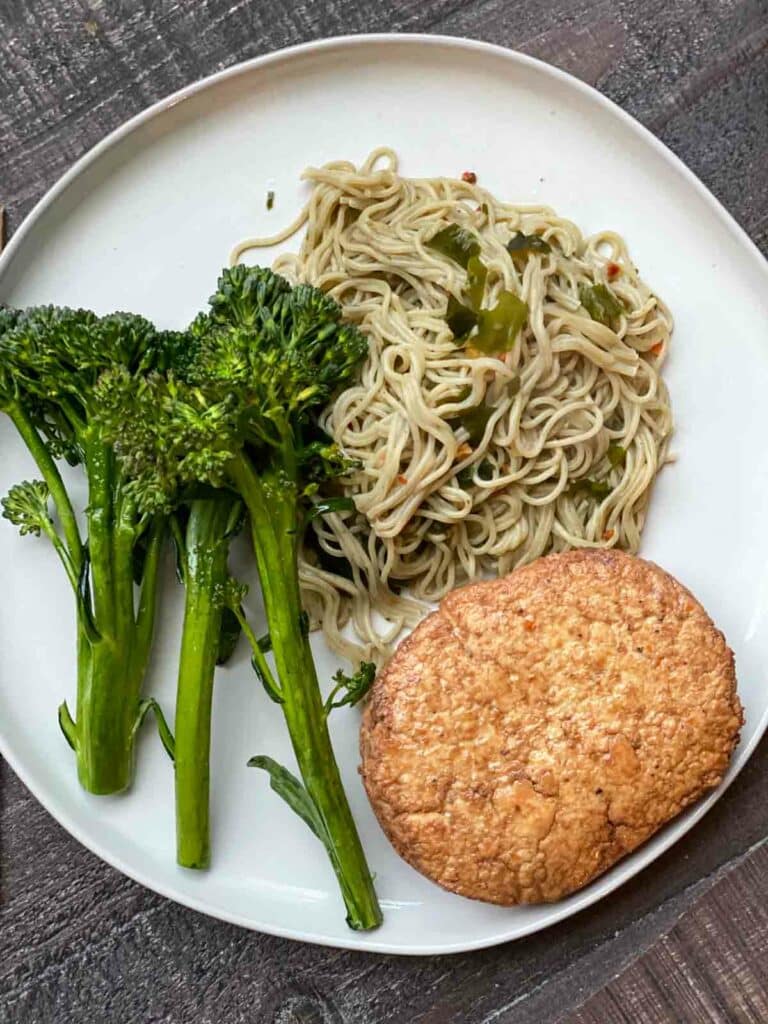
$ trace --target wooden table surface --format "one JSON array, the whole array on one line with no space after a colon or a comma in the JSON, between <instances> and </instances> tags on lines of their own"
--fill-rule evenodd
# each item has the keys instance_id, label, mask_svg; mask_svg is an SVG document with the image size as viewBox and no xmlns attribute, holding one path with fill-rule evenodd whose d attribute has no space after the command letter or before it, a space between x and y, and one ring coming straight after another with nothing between
<instances>
[{"instance_id":1,"label":"wooden table surface","mask_svg":"<svg viewBox=\"0 0 768 1024\"><path fill-rule=\"evenodd\" d=\"M768 745L763 743L731 790L686 839L629 884L594 908L532 939L462 956L409 959L330 950L258 935L201 916L139 887L85 851L48 816L7 768L2 768L1 841L0 1021L16 1024L182 1024L548 1024L557 1020L583 1024L768 1022L768 846ZM153 101L199 77L274 48L332 34L387 30L441 32L487 39L542 57L595 85L659 135L705 181L763 250L768 251L768 0L376 0L304 0L294 3L270 0L0 0L0 203L6 203L9 231L69 165L109 131Z\"/></svg>"}]
</instances>

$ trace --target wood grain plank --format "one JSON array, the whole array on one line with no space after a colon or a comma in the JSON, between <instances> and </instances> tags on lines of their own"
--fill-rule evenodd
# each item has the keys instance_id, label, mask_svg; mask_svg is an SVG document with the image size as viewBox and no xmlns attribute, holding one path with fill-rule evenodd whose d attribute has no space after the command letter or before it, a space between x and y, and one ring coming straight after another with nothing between
<instances>
[{"instance_id":1,"label":"wood grain plank","mask_svg":"<svg viewBox=\"0 0 768 1024\"><path fill-rule=\"evenodd\" d=\"M562 1018L562 1024L661 1024L684 1021L705 1024L764 1024L768 1019L768 845L762 845L730 871L688 910L674 927L644 955L574 1013Z\"/></svg>"}]
</instances>

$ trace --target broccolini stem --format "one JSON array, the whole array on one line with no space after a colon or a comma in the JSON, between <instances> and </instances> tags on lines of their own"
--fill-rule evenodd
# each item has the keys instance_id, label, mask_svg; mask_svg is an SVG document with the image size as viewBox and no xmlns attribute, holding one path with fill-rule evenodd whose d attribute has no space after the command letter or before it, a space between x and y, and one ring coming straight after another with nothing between
<instances>
[{"instance_id":1,"label":"broccolini stem","mask_svg":"<svg viewBox=\"0 0 768 1024\"><path fill-rule=\"evenodd\" d=\"M107 447L97 442L89 448L85 462L88 479L88 498L87 513L89 551L91 570L92 600L93 612L99 633L103 636L115 636L115 608L113 566L113 547L115 527L113 501L113 455Z\"/></svg>"},{"instance_id":2,"label":"broccolini stem","mask_svg":"<svg viewBox=\"0 0 768 1024\"><path fill-rule=\"evenodd\" d=\"M82 787L92 794L105 795L122 791L130 785L133 768L133 726L138 712L139 692L126 657L126 648L121 649L110 640L101 640L93 644L80 634L79 641L77 710L76 721L77 740L76 745L78 776Z\"/></svg>"},{"instance_id":3,"label":"broccolini stem","mask_svg":"<svg viewBox=\"0 0 768 1024\"><path fill-rule=\"evenodd\" d=\"M20 406L14 404L7 410L8 414L33 457L43 478L48 486L62 530L76 579L81 570L83 558L82 542L73 507L57 466L49 450L25 412Z\"/></svg>"},{"instance_id":4,"label":"broccolini stem","mask_svg":"<svg viewBox=\"0 0 768 1024\"><path fill-rule=\"evenodd\" d=\"M120 481L111 449L95 440L89 447L86 461L89 489L87 515L89 531L90 581L94 619L98 640L89 641L81 624L79 640L77 711L76 719L78 776L84 788L93 794L106 794L122 791L130 785L133 769L134 726L139 710L140 694L151 632L151 622L144 622L140 644L134 604L133 571L133 550L138 530L132 525L131 513L120 490Z\"/></svg>"},{"instance_id":5,"label":"broccolini stem","mask_svg":"<svg viewBox=\"0 0 768 1024\"><path fill-rule=\"evenodd\" d=\"M141 578L138 606L136 617L136 670L143 678L148 664L152 641L156 613L159 567L166 525L166 521L159 516L152 521L150 526L142 580Z\"/></svg>"},{"instance_id":6,"label":"broccolini stem","mask_svg":"<svg viewBox=\"0 0 768 1024\"><path fill-rule=\"evenodd\" d=\"M129 785L132 774L132 729L136 714L141 680L127 653L134 649L133 596L129 610L125 592L121 630L116 630L114 591L112 488L111 456L107 449L94 447L94 466L89 475L89 545L93 599L101 640L90 642L81 618L78 622L78 655L77 720L75 728L76 754L80 782L87 791L98 794L118 792ZM57 466L47 447L24 411L15 405L7 411L34 458L51 494L66 546L65 553L56 545L73 586L77 589L84 564L84 550L74 511ZM131 571L129 562L125 570L130 581Z\"/></svg>"},{"instance_id":7,"label":"broccolini stem","mask_svg":"<svg viewBox=\"0 0 768 1024\"><path fill-rule=\"evenodd\" d=\"M301 606L297 567L299 510L295 484L284 469L258 474L244 455L230 469L250 514L252 537L265 605L266 614L283 700L282 706L299 770L305 787L318 812L328 837L327 850L338 880L347 911L347 922L353 929L370 929L378 926L382 919L371 875L343 787L329 736L323 704L309 642L301 627Z\"/></svg>"},{"instance_id":8,"label":"broccolini stem","mask_svg":"<svg viewBox=\"0 0 768 1024\"><path fill-rule=\"evenodd\" d=\"M191 503L185 543L186 559L185 585L186 599L177 689L175 728L175 770L177 861L182 866L190 868L207 868L210 860L209 813L209 763L213 685L222 619L222 588L228 577L227 563L233 506L239 501L235 496L197 499Z\"/></svg>"},{"instance_id":9,"label":"broccolini stem","mask_svg":"<svg viewBox=\"0 0 768 1024\"><path fill-rule=\"evenodd\" d=\"M139 517L133 502L127 500L120 486L119 475L112 460L114 525L111 534L112 585L115 620L115 634L120 637L136 635L136 612L134 590L134 549L141 532L137 521Z\"/></svg>"}]
</instances>

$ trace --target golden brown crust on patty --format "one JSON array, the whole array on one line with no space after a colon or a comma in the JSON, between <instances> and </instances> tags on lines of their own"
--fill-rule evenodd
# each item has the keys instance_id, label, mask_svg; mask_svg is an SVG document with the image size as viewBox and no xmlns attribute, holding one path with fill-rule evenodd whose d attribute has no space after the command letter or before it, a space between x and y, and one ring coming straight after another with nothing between
<instances>
[{"instance_id":1,"label":"golden brown crust on patty","mask_svg":"<svg viewBox=\"0 0 768 1024\"><path fill-rule=\"evenodd\" d=\"M656 565L617 551L578 550L544 557L500 580L469 585L450 593L401 645L374 685L361 730L362 777L376 815L398 853L418 870L446 888L466 896L502 904L554 901L584 886L722 780L738 737L743 715L736 691L733 654L703 608L686 589Z\"/></svg>"}]
</instances>

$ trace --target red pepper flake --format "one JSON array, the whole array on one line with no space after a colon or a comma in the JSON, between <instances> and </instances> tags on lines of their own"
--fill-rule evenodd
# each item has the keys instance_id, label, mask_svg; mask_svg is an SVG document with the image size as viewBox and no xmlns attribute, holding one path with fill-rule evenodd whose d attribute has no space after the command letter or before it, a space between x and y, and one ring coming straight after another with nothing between
<instances>
[{"instance_id":1,"label":"red pepper flake","mask_svg":"<svg viewBox=\"0 0 768 1024\"><path fill-rule=\"evenodd\" d=\"M398 482L404 485L408 483L408 480L406 476L400 473L397 477Z\"/></svg>"},{"instance_id":2,"label":"red pepper flake","mask_svg":"<svg viewBox=\"0 0 768 1024\"><path fill-rule=\"evenodd\" d=\"M606 529L603 534L603 539L607 541L612 539L614 535L615 531L612 529Z\"/></svg>"},{"instance_id":3,"label":"red pepper flake","mask_svg":"<svg viewBox=\"0 0 768 1024\"><path fill-rule=\"evenodd\" d=\"M654 356L660 355L664 347L664 343L660 341L651 346L650 351Z\"/></svg>"},{"instance_id":4,"label":"red pepper flake","mask_svg":"<svg viewBox=\"0 0 768 1024\"><path fill-rule=\"evenodd\" d=\"M529 632L533 631L535 628L535 621L529 618L524 620L523 625L524 629Z\"/></svg>"},{"instance_id":5,"label":"red pepper flake","mask_svg":"<svg viewBox=\"0 0 768 1024\"><path fill-rule=\"evenodd\" d=\"M612 261L609 261L606 267L606 275L609 281L613 280L620 275L622 269L620 265Z\"/></svg>"},{"instance_id":6,"label":"red pepper flake","mask_svg":"<svg viewBox=\"0 0 768 1024\"><path fill-rule=\"evenodd\" d=\"M461 178L464 181L470 184L476 184L477 180L477 176L475 172L466 170L462 173Z\"/></svg>"}]
</instances>

